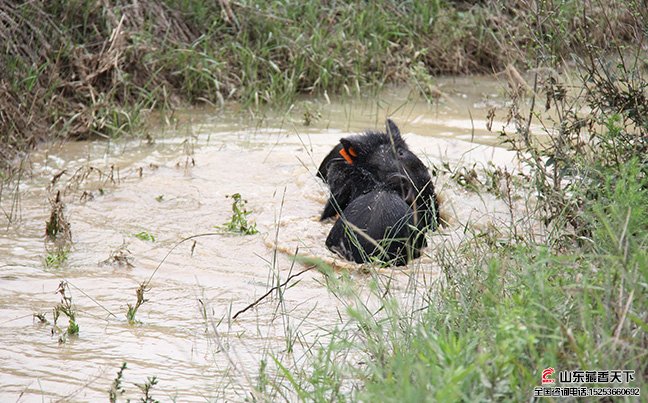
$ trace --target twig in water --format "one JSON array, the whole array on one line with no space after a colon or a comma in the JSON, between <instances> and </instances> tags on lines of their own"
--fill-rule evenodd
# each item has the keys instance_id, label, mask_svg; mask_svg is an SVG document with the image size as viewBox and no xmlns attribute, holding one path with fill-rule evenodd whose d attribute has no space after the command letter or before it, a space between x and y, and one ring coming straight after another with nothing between
<instances>
[{"instance_id":1,"label":"twig in water","mask_svg":"<svg viewBox=\"0 0 648 403\"><path fill-rule=\"evenodd\" d=\"M262 300L269 296L272 292L286 286L292 279L297 277L314 268L318 266L312 265L295 274L291 275L281 284L270 289L263 295L243 309L237 312L232 318L234 320L241 314L245 312L259 304Z\"/></svg>"}]
</instances>

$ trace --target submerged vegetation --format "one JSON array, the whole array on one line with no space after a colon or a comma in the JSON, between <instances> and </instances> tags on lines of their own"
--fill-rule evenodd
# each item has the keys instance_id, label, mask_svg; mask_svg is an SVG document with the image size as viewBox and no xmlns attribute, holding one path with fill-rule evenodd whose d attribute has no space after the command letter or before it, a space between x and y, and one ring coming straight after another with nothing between
<instances>
[{"instance_id":1,"label":"submerged vegetation","mask_svg":"<svg viewBox=\"0 0 648 403\"><path fill-rule=\"evenodd\" d=\"M50 216L45 225L45 243L46 255L44 260L46 267L53 268L60 268L67 260L72 244L72 237L70 224L64 215L65 205L61 197L60 191L57 191L55 196L49 198L50 210Z\"/></svg>"},{"instance_id":2,"label":"submerged vegetation","mask_svg":"<svg viewBox=\"0 0 648 403\"><path fill-rule=\"evenodd\" d=\"M140 240L144 241L155 242L155 236L149 232L147 231L140 231L140 232L133 234L133 236Z\"/></svg>"},{"instance_id":3,"label":"submerged vegetation","mask_svg":"<svg viewBox=\"0 0 648 403\"><path fill-rule=\"evenodd\" d=\"M144 303L149 301L145 298L145 294L148 289L147 287L147 283L143 282L136 291L136 295L137 299L135 304L132 306L129 302L127 311L126 316L128 323L132 325L138 323L136 316L138 310Z\"/></svg>"},{"instance_id":4,"label":"submerged vegetation","mask_svg":"<svg viewBox=\"0 0 648 403\"><path fill-rule=\"evenodd\" d=\"M58 339L59 343L65 343L68 339L69 336L78 336L79 332L79 326L76 319L76 309L72 302L72 297L70 294L70 290L67 282L63 281L58 285L57 293L61 295L61 302L54 307L53 314L54 321L52 331L52 335L59 335ZM61 314L66 315L68 322L67 327L65 330L59 327L59 319Z\"/></svg>"}]
</instances>

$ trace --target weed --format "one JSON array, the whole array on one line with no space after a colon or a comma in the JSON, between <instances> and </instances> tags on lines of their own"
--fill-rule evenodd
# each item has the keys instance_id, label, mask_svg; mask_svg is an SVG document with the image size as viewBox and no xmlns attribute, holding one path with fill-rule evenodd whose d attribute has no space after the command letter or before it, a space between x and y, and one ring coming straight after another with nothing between
<instances>
[{"instance_id":1,"label":"weed","mask_svg":"<svg viewBox=\"0 0 648 403\"><path fill-rule=\"evenodd\" d=\"M465 167L459 167L454 172L451 177L457 184L461 186L467 190L478 193L483 187L483 183L479 180L477 172L474 167L469 169Z\"/></svg>"},{"instance_id":2,"label":"weed","mask_svg":"<svg viewBox=\"0 0 648 403\"><path fill-rule=\"evenodd\" d=\"M154 399L151 395L151 391L153 386L157 385L158 381L156 377L157 376L147 377L147 381L143 384L137 384L138 388L144 393L144 397L140 398L140 402L145 403L159 403L159 401Z\"/></svg>"},{"instance_id":3,"label":"weed","mask_svg":"<svg viewBox=\"0 0 648 403\"><path fill-rule=\"evenodd\" d=\"M49 322L46 318L44 313L39 312L33 314L33 318L38 319L39 323L42 324L49 324Z\"/></svg>"},{"instance_id":4,"label":"weed","mask_svg":"<svg viewBox=\"0 0 648 403\"><path fill-rule=\"evenodd\" d=\"M562 235L552 241L566 245L574 241L582 242L592 234L591 221L585 220L583 213L599 194L599 186L608 174L619 171L623 165L636 158L639 162L640 174L645 176L648 172L648 164L645 157L648 151L648 125L643 114L637 112L645 108L648 83L640 70L633 67L642 58L638 53L631 66L626 66L622 58L614 69L599 61L604 57L593 50L589 56L589 61L583 61L578 76L583 88L581 92L569 93L555 75L535 76L536 88L544 88L545 110L552 110L555 117L542 121L543 139L530 132L531 119L539 113L534 110L536 95L532 95L530 113L523 117L519 107L520 99L514 96L509 116L516 126L516 134L501 132L508 143L515 149L530 168L533 176L532 183L539 194L544 222L556 230L566 225L572 231L560 231ZM582 112L584 108L588 110L586 114Z\"/></svg>"},{"instance_id":5,"label":"weed","mask_svg":"<svg viewBox=\"0 0 648 403\"><path fill-rule=\"evenodd\" d=\"M18 167L14 169L8 168L4 169L0 169L0 202L3 202L3 197L11 199L9 212L3 209L2 213L7 222L7 228L10 224L20 220L21 211L20 207L21 201L21 196L20 187L25 169L25 165L26 161L23 159Z\"/></svg>"},{"instance_id":6,"label":"weed","mask_svg":"<svg viewBox=\"0 0 648 403\"><path fill-rule=\"evenodd\" d=\"M266 389L267 389L269 382L267 371L267 361L263 358L260 363L260 367L258 373L257 384L255 388L259 394L264 395L267 393Z\"/></svg>"},{"instance_id":7,"label":"weed","mask_svg":"<svg viewBox=\"0 0 648 403\"><path fill-rule=\"evenodd\" d=\"M66 250L57 250L48 252L45 258L45 267L57 269L62 267L68 259L69 255L69 250L65 249Z\"/></svg>"},{"instance_id":8,"label":"weed","mask_svg":"<svg viewBox=\"0 0 648 403\"><path fill-rule=\"evenodd\" d=\"M154 235L147 231L141 231L141 232L133 234L133 236L143 241L146 241L155 242L155 239Z\"/></svg>"},{"instance_id":9,"label":"weed","mask_svg":"<svg viewBox=\"0 0 648 403\"><path fill-rule=\"evenodd\" d=\"M61 196L61 192L58 190L54 197L49 199L51 207L50 216L45 226L46 248L47 253L44 260L45 266L49 268L60 268L68 259L72 241L72 237L69 223L64 214L65 207Z\"/></svg>"},{"instance_id":10,"label":"weed","mask_svg":"<svg viewBox=\"0 0 648 403\"><path fill-rule=\"evenodd\" d=\"M245 208L247 201L243 199L239 193L234 193L236 194L226 196L226 198L232 198L232 216L230 220L222 226L220 227L229 232L237 233L243 235L252 235L258 233L255 222L249 223L247 217L252 213Z\"/></svg>"},{"instance_id":11,"label":"weed","mask_svg":"<svg viewBox=\"0 0 648 403\"><path fill-rule=\"evenodd\" d=\"M410 67L410 73L411 79L418 91L425 99L430 104L438 103L444 94L435 83L435 79L432 77L427 68L422 62L420 62Z\"/></svg>"},{"instance_id":12,"label":"weed","mask_svg":"<svg viewBox=\"0 0 648 403\"><path fill-rule=\"evenodd\" d=\"M123 362L121 367L118 371L116 376L111 385L109 392L109 399L110 403L116 403L119 396L124 395L125 391L122 385L123 372L127 367L127 362Z\"/></svg>"},{"instance_id":13,"label":"weed","mask_svg":"<svg viewBox=\"0 0 648 403\"><path fill-rule=\"evenodd\" d=\"M45 233L47 240L54 242L59 245L69 244L71 241L71 234L70 225L64 215L64 204L61 198L61 192L57 191L56 196L50 199L51 210L50 215L45 227Z\"/></svg>"},{"instance_id":14,"label":"weed","mask_svg":"<svg viewBox=\"0 0 648 403\"><path fill-rule=\"evenodd\" d=\"M59 343L66 343L68 336L78 336L79 332L79 326L76 321L76 310L72 303L72 299L67 281L61 281L56 292L61 295L61 302L55 306L53 312L54 322L52 330L52 334L58 334L59 338ZM68 324L65 330L61 329L58 325L58 321L61 314L65 315L68 320Z\"/></svg>"},{"instance_id":15,"label":"weed","mask_svg":"<svg viewBox=\"0 0 648 403\"><path fill-rule=\"evenodd\" d=\"M134 267L132 263L133 261L133 257L131 253L128 249L126 243L123 243L121 246L111 252L109 257L105 260L98 263L101 265L106 265L124 267L130 268Z\"/></svg>"},{"instance_id":16,"label":"weed","mask_svg":"<svg viewBox=\"0 0 648 403\"><path fill-rule=\"evenodd\" d=\"M309 126L321 119L321 112L317 109L312 106L311 103L304 103L303 122L303 126Z\"/></svg>"},{"instance_id":17,"label":"weed","mask_svg":"<svg viewBox=\"0 0 648 403\"><path fill-rule=\"evenodd\" d=\"M128 304L128 309L126 314L129 324L134 324L139 322L135 318L137 312L141 305L149 301L144 298L145 292L148 291L146 283L142 283L138 289L137 288L136 293L137 299L135 305Z\"/></svg>"},{"instance_id":18,"label":"weed","mask_svg":"<svg viewBox=\"0 0 648 403\"><path fill-rule=\"evenodd\" d=\"M109 394L109 401L112 403L116 403L119 397L125 393L125 389L123 386L123 378L124 372L127 368L127 363L123 362L114 379L108 392ZM135 384L144 395L138 400L143 403L159 403L159 401L154 399L151 394L152 387L158 384L158 379L154 376L152 377L148 377L146 382L143 384Z\"/></svg>"}]
</instances>

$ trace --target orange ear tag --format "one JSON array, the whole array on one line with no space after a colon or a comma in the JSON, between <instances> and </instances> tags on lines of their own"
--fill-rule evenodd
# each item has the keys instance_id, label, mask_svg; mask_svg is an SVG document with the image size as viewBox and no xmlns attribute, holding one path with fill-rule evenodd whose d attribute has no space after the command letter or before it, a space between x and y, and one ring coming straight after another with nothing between
<instances>
[{"instance_id":1,"label":"orange ear tag","mask_svg":"<svg viewBox=\"0 0 648 403\"><path fill-rule=\"evenodd\" d=\"M346 160L348 164L353 165L353 157L357 157L357 152L351 147L350 146L347 153L347 150L343 148L338 153Z\"/></svg>"}]
</instances>

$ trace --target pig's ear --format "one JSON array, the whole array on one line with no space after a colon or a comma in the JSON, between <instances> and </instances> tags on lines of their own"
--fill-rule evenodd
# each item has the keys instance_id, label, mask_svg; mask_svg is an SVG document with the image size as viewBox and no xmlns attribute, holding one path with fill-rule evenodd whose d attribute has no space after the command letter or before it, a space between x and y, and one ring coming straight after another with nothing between
<instances>
[{"instance_id":1,"label":"pig's ear","mask_svg":"<svg viewBox=\"0 0 648 403\"><path fill-rule=\"evenodd\" d=\"M389 137L396 139L400 139L401 137L400 131L396 124L390 119L388 118L386 121L386 132Z\"/></svg>"},{"instance_id":2,"label":"pig's ear","mask_svg":"<svg viewBox=\"0 0 648 403\"><path fill-rule=\"evenodd\" d=\"M338 153L345 159L348 164L353 165L357 158L359 154L359 148L355 146L354 141L349 138L344 138L340 140L342 147Z\"/></svg>"}]
</instances>

